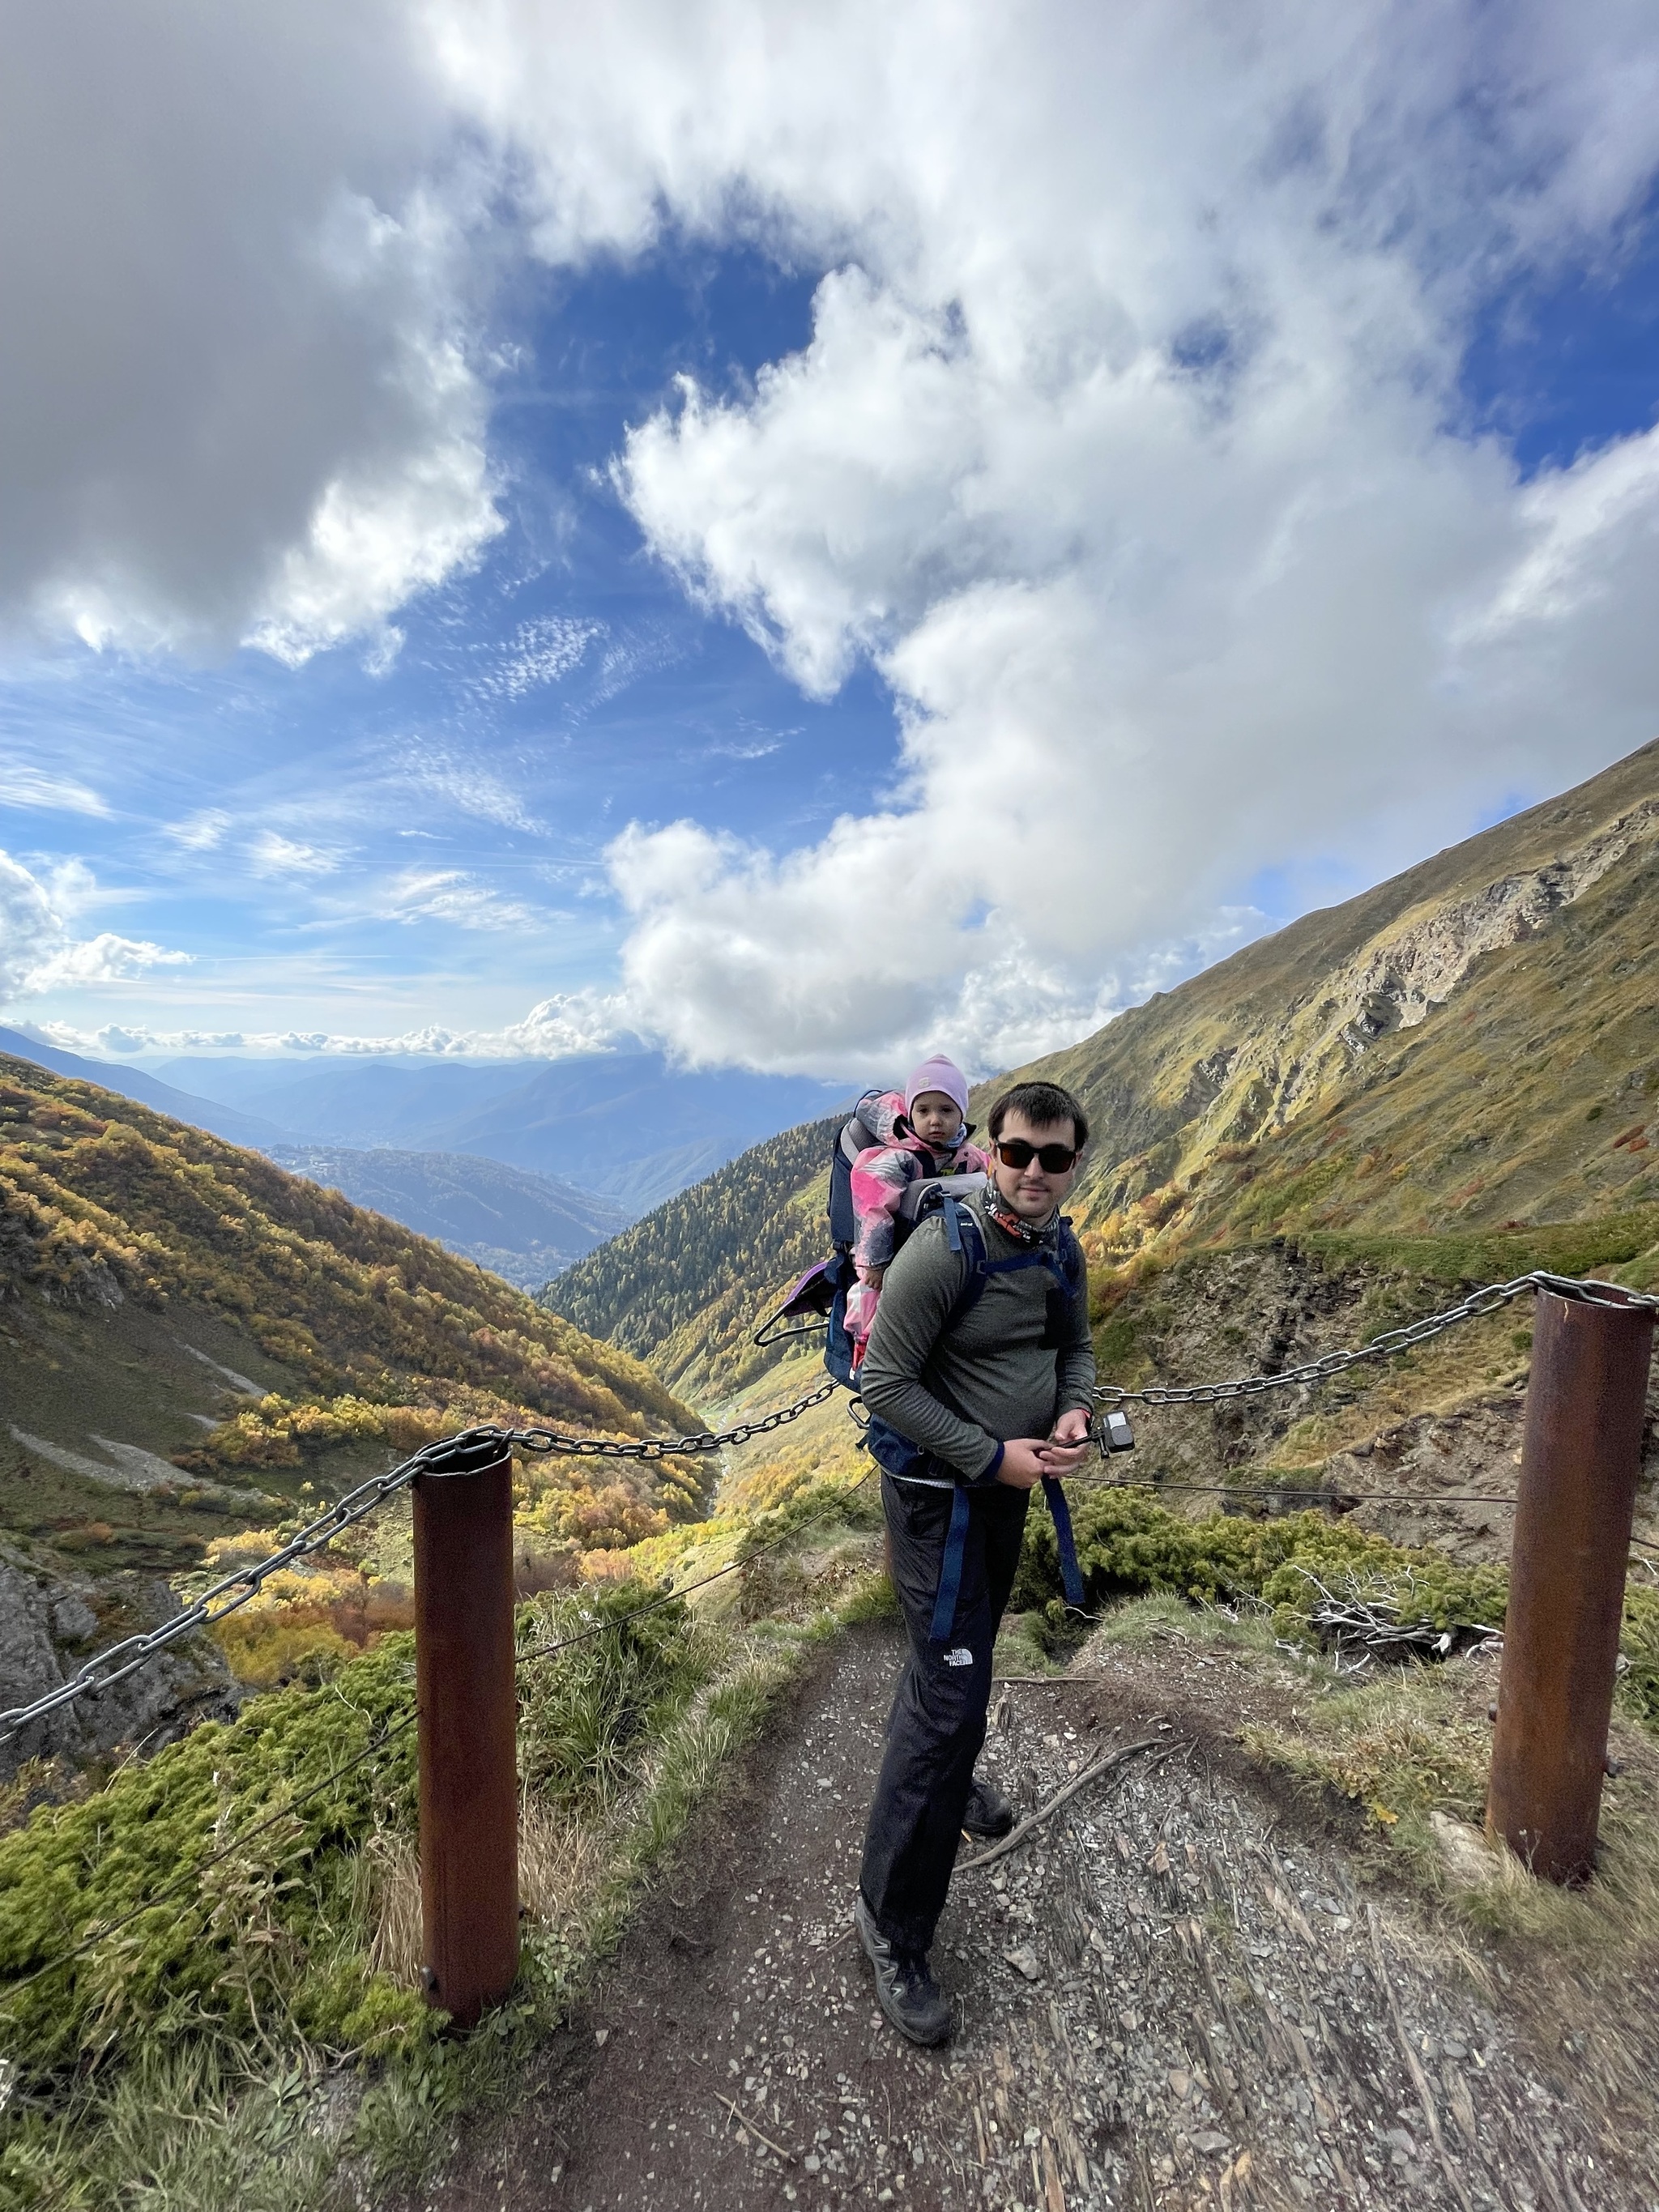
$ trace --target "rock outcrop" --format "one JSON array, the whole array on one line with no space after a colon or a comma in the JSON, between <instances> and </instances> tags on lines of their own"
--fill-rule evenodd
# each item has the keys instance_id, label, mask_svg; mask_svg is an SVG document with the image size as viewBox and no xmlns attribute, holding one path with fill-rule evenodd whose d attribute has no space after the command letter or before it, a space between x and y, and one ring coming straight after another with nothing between
<instances>
[{"instance_id":1,"label":"rock outcrop","mask_svg":"<svg viewBox=\"0 0 1659 2212\"><path fill-rule=\"evenodd\" d=\"M9 1547L0 1549L0 1711L25 1706L68 1680L97 1651L128 1635L143 1632L179 1614L180 1601L163 1580L136 1573L116 1573L93 1583L52 1575ZM231 1717L240 1694L215 1644L200 1634L186 1639L121 1682L52 1713L0 1747L0 1777L9 1778L28 1758L59 1755L81 1764L127 1746L150 1753L206 1718Z\"/></svg>"}]
</instances>

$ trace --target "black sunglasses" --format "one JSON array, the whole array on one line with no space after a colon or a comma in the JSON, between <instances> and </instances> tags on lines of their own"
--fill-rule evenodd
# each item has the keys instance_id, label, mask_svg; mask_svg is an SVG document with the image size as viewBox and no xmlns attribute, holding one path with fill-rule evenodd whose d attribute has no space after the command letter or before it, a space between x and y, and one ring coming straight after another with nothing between
<instances>
[{"instance_id":1,"label":"black sunglasses","mask_svg":"<svg viewBox=\"0 0 1659 2212\"><path fill-rule=\"evenodd\" d=\"M1024 1139L994 1140L998 1158L1002 1164L1016 1170L1024 1170L1035 1158L1045 1174L1056 1175L1068 1171L1078 1159L1081 1148L1054 1143L1036 1146Z\"/></svg>"}]
</instances>

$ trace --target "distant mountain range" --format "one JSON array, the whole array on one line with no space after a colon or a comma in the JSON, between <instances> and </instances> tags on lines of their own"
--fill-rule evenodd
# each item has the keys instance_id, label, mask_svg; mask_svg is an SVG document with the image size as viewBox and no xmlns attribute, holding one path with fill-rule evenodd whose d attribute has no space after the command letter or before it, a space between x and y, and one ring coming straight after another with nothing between
<instances>
[{"instance_id":1,"label":"distant mountain range","mask_svg":"<svg viewBox=\"0 0 1659 2212\"><path fill-rule=\"evenodd\" d=\"M451 1153L320 1146L268 1147L276 1164L477 1261L524 1290L538 1290L578 1258L628 1224L631 1216L618 1206L587 1196L568 1183L485 1159Z\"/></svg>"},{"instance_id":2,"label":"distant mountain range","mask_svg":"<svg viewBox=\"0 0 1659 2212\"><path fill-rule=\"evenodd\" d=\"M686 1073L643 1048L556 1060L487 1062L333 1055L283 1061L228 1056L176 1058L146 1067L89 1060L0 1026L0 1051L118 1094L266 1156L488 1266L523 1288L537 1288L609 1235L781 1128L820 1116L852 1097L859 1085L737 1073Z\"/></svg>"},{"instance_id":3,"label":"distant mountain range","mask_svg":"<svg viewBox=\"0 0 1659 2212\"><path fill-rule=\"evenodd\" d=\"M172 1085L128 1064L105 1063L68 1053L7 1027L0 1026L0 1053L28 1060L52 1072L111 1090L191 1126L205 1129L232 1142L258 1149L283 1140L288 1133L270 1121Z\"/></svg>"},{"instance_id":4,"label":"distant mountain range","mask_svg":"<svg viewBox=\"0 0 1659 2212\"><path fill-rule=\"evenodd\" d=\"M271 1142L476 1156L554 1178L637 1216L781 1128L823 1115L854 1095L858 1085L732 1072L697 1073L673 1069L661 1054L642 1050L586 1054L558 1060L479 1062L324 1056L293 1064L234 1058L181 1058L161 1064L154 1073L218 1105L275 1126ZM118 1087L122 1070L107 1069L94 1079Z\"/></svg>"}]
</instances>

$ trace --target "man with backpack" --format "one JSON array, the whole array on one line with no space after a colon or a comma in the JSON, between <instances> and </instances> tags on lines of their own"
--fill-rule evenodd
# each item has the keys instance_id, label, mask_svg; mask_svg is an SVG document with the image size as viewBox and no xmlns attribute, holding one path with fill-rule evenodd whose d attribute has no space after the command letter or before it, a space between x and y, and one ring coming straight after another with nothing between
<instances>
[{"instance_id":1,"label":"man with backpack","mask_svg":"<svg viewBox=\"0 0 1659 2212\"><path fill-rule=\"evenodd\" d=\"M1059 1211L1088 1134L1084 1110L1070 1092L1048 1083L1023 1083L999 1099L989 1116L991 1177L985 1189L922 1218L889 1267L859 1380L871 1421L868 1442L880 1464L894 1582L911 1645L890 1715L884 1760L870 1814L854 1917L886 2017L913 2042L937 2045L950 2033L951 2008L930 1972L928 1956L962 1833L995 1837L1013 1825L1008 1801L972 1772L987 1728L993 1646L1015 1575L1031 1488L1043 1482L1054 1512L1070 1595L1082 1599L1059 1480L1085 1457L1095 1376L1083 1255Z\"/></svg>"}]
</instances>

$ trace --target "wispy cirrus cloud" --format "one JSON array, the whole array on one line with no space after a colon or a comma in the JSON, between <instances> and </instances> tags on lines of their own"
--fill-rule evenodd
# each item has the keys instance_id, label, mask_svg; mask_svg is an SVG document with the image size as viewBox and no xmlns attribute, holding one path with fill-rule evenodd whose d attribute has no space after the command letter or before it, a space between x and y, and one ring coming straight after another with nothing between
<instances>
[{"instance_id":1,"label":"wispy cirrus cloud","mask_svg":"<svg viewBox=\"0 0 1659 2212\"><path fill-rule=\"evenodd\" d=\"M211 807L198 810L181 821L164 825L164 834L183 850L198 852L213 850L221 845L233 824L233 817L222 808Z\"/></svg>"},{"instance_id":2,"label":"wispy cirrus cloud","mask_svg":"<svg viewBox=\"0 0 1659 2212\"><path fill-rule=\"evenodd\" d=\"M521 902L507 897L461 869L407 869L391 881L378 910L383 917L407 924L425 921L443 922L470 930L505 930L543 927L548 918Z\"/></svg>"},{"instance_id":3,"label":"wispy cirrus cloud","mask_svg":"<svg viewBox=\"0 0 1659 2212\"><path fill-rule=\"evenodd\" d=\"M394 772L398 778L454 806L471 818L532 836L546 835L546 826L537 818L501 767L477 750L450 750L419 740L401 749Z\"/></svg>"},{"instance_id":4,"label":"wispy cirrus cloud","mask_svg":"<svg viewBox=\"0 0 1659 2212\"><path fill-rule=\"evenodd\" d=\"M479 648L487 664L467 678L466 689L481 700L516 701L538 688L560 682L582 664L590 646L606 634L607 625L599 621L558 616L535 619L520 625L504 649Z\"/></svg>"},{"instance_id":5,"label":"wispy cirrus cloud","mask_svg":"<svg viewBox=\"0 0 1659 2212\"><path fill-rule=\"evenodd\" d=\"M338 849L303 842L268 828L252 838L247 848L248 862L256 873L264 878L315 877L333 873L343 865L344 854Z\"/></svg>"},{"instance_id":6,"label":"wispy cirrus cloud","mask_svg":"<svg viewBox=\"0 0 1659 2212\"><path fill-rule=\"evenodd\" d=\"M106 819L112 815L110 806L98 793L74 779L25 765L0 763L0 805L60 812Z\"/></svg>"}]
</instances>

